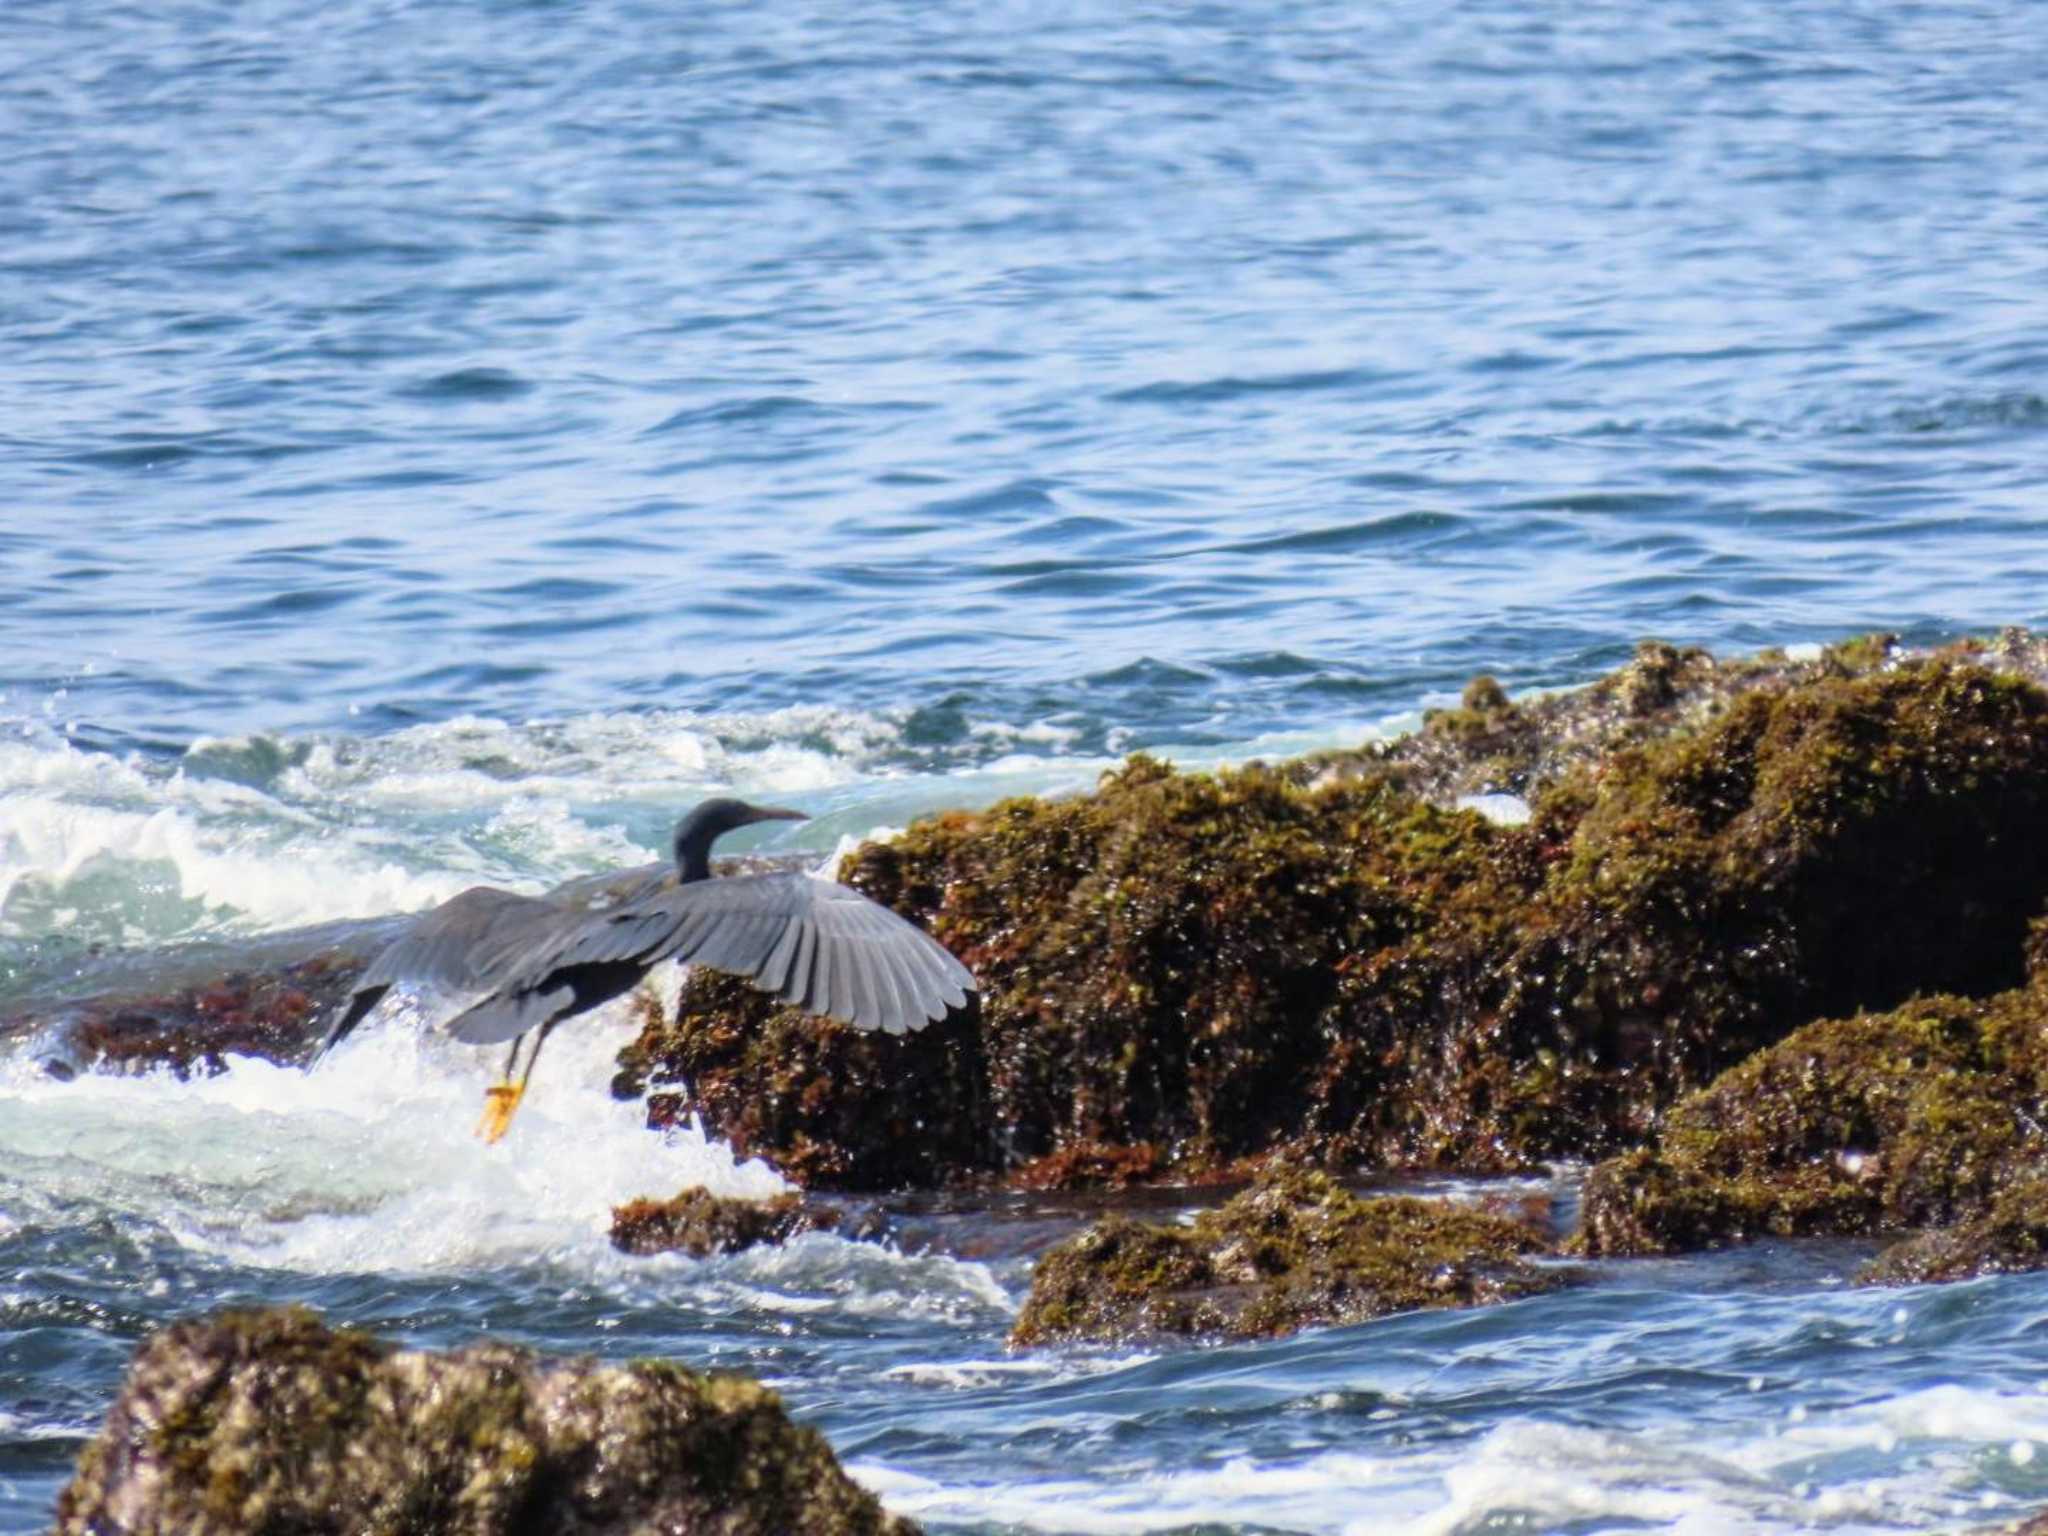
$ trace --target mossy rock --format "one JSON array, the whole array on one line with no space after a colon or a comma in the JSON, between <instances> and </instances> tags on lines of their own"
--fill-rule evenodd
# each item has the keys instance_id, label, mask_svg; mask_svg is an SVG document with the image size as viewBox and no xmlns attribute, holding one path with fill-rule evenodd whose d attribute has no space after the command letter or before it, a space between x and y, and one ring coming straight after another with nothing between
<instances>
[{"instance_id":1,"label":"mossy rock","mask_svg":"<svg viewBox=\"0 0 2048 1536\"><path fill-rule=\"evenodd\" d=\"M406 1352L354 1331L329 1329L305 1309L235 1313L174 1325L144 1342L102 1432L86 1449L57 1506L57 1536L162 1533L202 1536L510 1536L520 1533L700 1533L733 1536L912 1536L914 1529L845 1477L821 1436L788 1420L775 1394L743 1378L703 1376L668 1364L540 1360L524 1350L489 1343L446 1353Z\"/></svg>"},{"instance_id":2,"label":"mossy rock","mask_svg":"<svg viewBox=\"0 0 2048 1536\"><path fill-rule=\"evenodd\" d=\"M1518 1221L1438 1201L1403 1198L1360 1199L1318 1172L1276 1167L1220 1208L1203 1213L1188 1227L1144 1224L1114 1215L1042 1256L1034 1271L1031 1292L1010 1334L1013 1346L1080 1340L1119 1341L1155 1335L1261 1337L1285 1334L1305 1326L1356 1322L1402 1310L1479 1305L1549 1291L1569 1282L1569 1274L1526 1262L1550 1247L1543 1233Z\"/></svg>"},{"instance_id":3,"label":"mossy rock","mask_svg":"<svg viewBox=\"0 0 2048 1536\"><path fill-rule=\"evenodd\" d=\"M1507 1172L1559 1157L1599 1158L1645 1144L1670 1105L1801 1022L1942 991L1984 996L2018 984L2029 960L2029 925L2048 905L2048 693L1965 652L1909 661L1876 647L1792 669L1758 665L1745 692L1705 656L1656 647L1595 690L1612 717L1665 722L1543 787L1525 827L1499 827L1414 793L1393 754L1337 772L1287 764L1196 775L1136 757L1088 794L932 817L848 860L847 881L927 927L977 973L980 1008L912 1038L873 1038L778 1007L732 979L692 974L672 1020L644 1032L624 1057L626 1091L687 1083L710 1129L810 1187L879 1188L974 1183L1028 1170L1031 1181L1143 1165L1162 1178L1213 1179L1277 1156L1333 1168L1431 1166ZM1522 709L1479 687L1468 712L1498 724Z\"/></svg>"},{"instance_id":4,"label":"mossy rock","mask_svg":"<svg viewBox=\"0 0 2048 1536\"><path fill-rule=\"evenodd\" d=\"M1993 1274L2023 1272L2048 1267L2048 1178L2033 1178L2003 1190L1983 1215L1946 1229L1923 1233L1891 1246L1863 1267L1854 1278L1858 1285L1896 1285L1947 1282Z\"/></svg>"},{"instance_id":5,"label":"mossy rock","mask_svg":"<svg viewBox=\"0 0 2048 1536\"><path fill-rule=\"evenodd\" d=\"M1673 1109L1657 1145L1603 1162L1588 1177L1575 1248L1588 1253L1624 1255L1683 1251L1763 1235L1867 1235L1984 1219L2005 1194L2039 1173L2048 1150L2048 979L1980 1000L1943 996L1915 1000L1889 1012L1814 1022L1752 1057Z\"/></svg>"},{"instance_id":6,"label":"mossy rock","mask_svg":"<svg viewBox=\"0 0 2048 1536\"><path fill-rule=\"evenodd\" d=\"M698 1186L667 1200L640 1199L613 1208L610 1238L615 1249L638 1256L673 1251L700 1258L785 1241L799 1233L836 1227L843 1217L837 1207L809 1202L795 1192L759 1200L717 1196Z\"/></svg>"}]
</instances>

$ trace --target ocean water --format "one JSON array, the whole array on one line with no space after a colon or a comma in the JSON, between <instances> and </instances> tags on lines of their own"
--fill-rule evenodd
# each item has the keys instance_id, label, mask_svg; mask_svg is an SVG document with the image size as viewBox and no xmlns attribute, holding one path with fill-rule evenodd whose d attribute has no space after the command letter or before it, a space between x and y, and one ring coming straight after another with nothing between
<instances>
[{"instance_id":1,"label":"ocean water","mask_svg":"<svg viewBox=\"0 0 2048 1536\"><path fill-rule=\"evenodd\" d=\"M269 0L129 6L14 0L0 16L0 1003L49 992L89 946L153 947L417 909L481 879L526 890L654 854L679 807L713 789L793 801L816 816L751 843L818 854L931 809L1080 786L1134 747L1209 764L1395 731L1483 670L1520 689L1585 681L1650 635L1732 651L1884 628L1923 641L2048 617L2048 31L2029 2L1175 6L659 6L638 0ZM1005 1353L1034 1246L1075 1212L1021 1202L922 1217L899 1251L817 1237L724 1261L626 1260L604 1242L609 1204L690 1184L762 1194L779 1180L688 1130L660 1140L603 1092L622 1019L565 1035L506 1145L468 1138L487 1064L393 1023L306 1075L242 1061L216 1080L49 1080L0 1061L0 1530L36 1530L142 1333L222 1303L293 1300L425 1345L496 1334L555 1350L664 1355L764 1376L888 1504L942 1533L1945 1531L2048 1504L2048 1283L2028 1277L1874 1294L1837 1283L1858 1250L1796 1245L1597 1270L1593 1287L1480 1313L1410 1317L1233 1348ZM1549 1183L1568 1220L1576 1170Z\"/></svg>"}]
</instances>

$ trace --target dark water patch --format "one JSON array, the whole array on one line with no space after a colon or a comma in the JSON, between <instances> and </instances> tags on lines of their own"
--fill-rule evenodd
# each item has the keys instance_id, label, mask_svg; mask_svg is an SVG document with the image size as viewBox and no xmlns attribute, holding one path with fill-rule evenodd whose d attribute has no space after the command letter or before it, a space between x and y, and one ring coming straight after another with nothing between
<instances>
[{"instance_id":1,"label":"dark water patch","mask_svg":"<svg viewBox=\"0 0 2048 1536\"><path fill-rule=\"evenodd\" d=\"M536 548L589 557L608 555L635 557L650 555L663 556L673 553L673 546L660 540L622 535L574 534L536 540Z\"/></svg>"},{"instance_id":2,"label":"dark water patch","mask_svg":"<svg viewBox=\"0 0 2048 1536\"><path fill-rule=\"evenodd\" d=\"M1535 372L1557 366L1561 359L1541 354L1515 350L1474 358L1464 365L1466 370L1476 374L1517 374Z\"/></svg>"},{"instance_id":3,"label":"dark water patch","mask_svg":"<svg viewBox=\"0 0 2048 1536\"><path fill-rule=\"evenodd\" d=\"M1083 680L1093 687L1141 687L1165 689L1183 689L1205 686L1213 680L1210 673L1172 664L1150 657L1141 657L1135 661L1115 668L1090 674Z\"/></svg>"},{"instance_id":4,"label":"dark water patch","mask_svg":"<svg viewBox=\"0 0 2048 1536\"><path fill-rule=\"evenodd\" d=\"M226 628L262 627L308 618L349 603L361 595L355 588L301 588L277 593L247 603L208 610L203 617L209 625Z\"/></svg>"},{"instance_id":5,"label":"dark water patch","mask_svg":"<svg viewBox=\"0 0 2048 1536\"><path fill-rule=\"evenodd\" d=\"M1985 397L1964 397L1898 407L1879 416L1845 423L1841 430L1847 433L1882 432L1917 434L1948 434L1982 428L2037 432L2048 428L2048 397L2029 392L2014 392Z\"/></svg>"},{"instance_id":6,"label":"dark water patch","mask_svg":"<svg viewBox=\"0 0 2048 1536\"><path fill-rule=\"evenodd\" d=\"M1675 513L1692 509L1696 504L1694 498L1686 495L1645 491L1629 492L1603 492L1587 491L1542 496L1506 503L1501 510L1512 512L1564 512L1603 516L1645 513Z\"/></svg>"},{"instance_id":7,"label":"dark water patch","mask_svg":"<svg viewBox=\"0 0 2048 1536\"><path fill-rule=\"evenodd\" d=\"M435 375L405 387L403 393L420 400L458 402L481 402L514 398L530 393L534 387L531 382L507 370L491 367L471 367Z\"/></svg>"},{"instance_id":8,"label":"dark water patch","mask_svg":"<svg viewBox=\"0 0 2048 1536\"><path fill-rule=\"evenodd\" d=\"M1112 392L1105 398L1116 403L1157 404L1215 404L1266 395L1341 393L1363 387L1393 382L1402 376L1361 368L1352 368L1253 376L1229 376L1193 381L1159 381Z\"/></svg>"},{"instance_id":9,"label":"dark water patch","mask_svg":"<svg viewBox=\"0 0 2048 1536\"><path fill-rule=\"evenodd\" d=\"M67 1481L78 1456L91 1438L87 1432L70 1435L47 1432L28 1437L0 1434L0 1477L20 1477ZM44 1405L32 1401L24 1406L29 1413L39 1418Z\"/></svg>"},{"instance_id":10,"label":"dark water patch","mask_svg":"<svg viewBox=\"0 0 2048 1536\"><path fill-rule=\"evenodd\" d=\"M950 518L977 519L986 516L1001 518L1007 514L1047 510L1057 505L1051 492L1058 487L1052 482L1029 479L1012 481L988 490L921 503L916 510L921 514L939 521Z\"/></svg>"},{"instance_id":11,"label":"dark water patch","mask_svg":"<svg viewBox=\"0 0 2048 1536\"><path fill-rule=\"evenodd\" d=\"M1067 567L1040 571L1000 583L997 590L1008 595L1045 595L1081 599L1116 596L1144 590L1151 586L1150 579L1141 576L1082 568Z\"/></svg>"},{"instance_id":12,"label":"dark water patch","mask_svg":"<svg viewBox=\"0 0 2048 1536\"><path fill-rule=\"evenodd\" d=\"M523 685L545 677L549 669L540 666L485 663L460 663L443 665L414 672L394 680L395 691L430 697L444 688L463 694L505 686ZM415 706L386 705L397 713L397 718L409 723L427 717Z\"/></svg>"},{"instance_id":13,"label":"dark water patch","mask_svg":"<svg viewBox=\"0 0 2048 1536\"><path fill-rule=\"evenodd\" d=\"M1336 526L1316 528L1224 546L1233 553L1334 553L1392 544L1408 545L1437 536L1461 532L1467 525L1467 519L1441 512L1407 512Z\"/></svg>"},{"instance_id":14,"label":"dark water patch","mask_svg":"<svg viewBox=\"0 0 2048 1536\"><path fill-rule=\"evenodd\" d=\"M141 471L173 470L198 457L201 450L193 445L179 441L158 439L90 450L73 455L73 461L99 468Z\"/></svg>"},{"instance_id":15,"label":"dark water patch","mask_svg":"<svg viewBox=\"0 0 2048 1536\"><path fill-rule=\"evenodd\" d=\"M678 410L645 432L643 436L655 436L701 428L740 425L764 425L796 421L814 421L838 416L838 411L801 397L785 395L766 395L758 397Z\"/></svg>"},{"instance_id":16,"label":"dark water patch","mask_svg":"<svg viewBox=\"0 0 2048 1536\"><path fill-rule=\"evenodd\" d=\"M492 597L546 603L573 604L612 595L627 589L623 582L556 576L530 579L519 583L488 589Z\"/></svg>"},{"instance_id":17,"label":"dark water patch","mask_svg":"<svg viewBox=\"0 0 2048 1536\"><path fill-rule=\"evenodd\" d=\"M1017 528L1013 541L1020 546L1055 548L1075 548L1132 533L1128 525L1115 519L1087 514L1072 513L1049 519L1034 525Z\"/></svg>"},{"instance_id":18,"label":"dark water patch","mask_svg":"<svg viewBox=\"0 0 2048 1536\"><path fill-rule=\"evenodd\" d=\"M642 622L645 615L635 610L594 611L580 609L570 613L551 611L520 619L499 621L476 626L476 633L491 640L537 639L551 635L558 637L594 633L632 627Z\"/></svg>"},{"instance_id":19,"label":"dark water patch","mask_svg":"<svg viewBox=\"0 0 2048 1536\"><path fill-rule=\"evenodd\" d=\"M1219 658L1214 664L1215 670L1223 674L1256 678L1293 678L1319 676L1324 670L1324 666L1309 658L1283 651L1273 651L1238 657Z\"/></svg>"}]
</instances>

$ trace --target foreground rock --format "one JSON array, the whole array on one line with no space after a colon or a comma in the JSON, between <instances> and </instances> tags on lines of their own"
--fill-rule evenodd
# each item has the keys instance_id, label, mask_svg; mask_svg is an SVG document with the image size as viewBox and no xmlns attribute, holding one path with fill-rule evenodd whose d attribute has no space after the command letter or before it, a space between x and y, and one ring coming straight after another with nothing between
<instances>
[{"instance_id":1,"label":"foreground rock","mask_svg":"<svg viewBox=\"0 0 2048 1536\"><path fill-rule=\"evenodd\" d=\"M308 1311L238 1313L170 1327L144 1343L101 1434L86 1450L56 1512L59 1536L162 1532L313 1536L384 1532L436 1536L511 1536L515 1533L715 1533L719 1536L914 1536L914 1526L885 1514L875 1499L846 1478L820 1435L789 1422L774 1394L745 1379L709 1377L653 1361L610 1367L587 1361L543 1361L510 1346L482 1345L444 1354L400 1351L360 1333L326 1328Z\"/></svg>"},{"instance_id":2,"label":"foreground rock","mask_svg":"<svg viewBox=\"0 0 2048 1536\"><path fill-rule=\"evenodd\" d=\"M859 1222L837 1206L811 1200L793 1192L761 1200L720 1197L701 1187L688 1189L669 1200L639 1199L614 1208L610 1235L613 1246L634 1256L676 1251L697 1258L738 1251L758 1245L780 1243L804 1232L820 1230L859 1235Z\"/></svg>"},{"instance_id":3,"label":"foreground rock","mask_svg":"<svg viewBox=\"0 0 2048 1536\"><path fill-rule=\"evenodd\" d=\"M2007 665L2036 666L2038 646L1900 660L1882 645L1845 648L1813 664L1720 669L1695 653L1654 653L1593 691L1611 728L1583 758L1540 730L1509 729L1512 706L1483 690L1424 746L1200 775L1136 758L1092 794L920 820L896 843L859 849L844 877L932 929L984 982L980 1012L907 1039L874 1038L806 1019L723 977L690 977L673 1019L647 1031L623 1056L622 1092L687 1083L709 1129L812 1187L868 1188L1113 1177L1229 1178L1276 1157L1336 1167L1450 1166L1506 1172L1558 1157L1598 1157L1644 1144L1668 1106L1802 1022L1944 991L1984 996L2019 984L2025 926L2048 900L2048 694ZM1530 823L1503 827L1419 792L1490 785L1530 791ZM1462 778L1445 765L1462 744L1506 779Z\"/></svg>"},{"instance_id":4,"label":"foreground rock","mask_svg":"<svg viewBox=\"0 0 2048 1536\"><path fill-rule=\"evenodd\" d=\"M1937 1278L1962 1271L1971 1243L2011 1247L2041 1202L2023 1191L2048 1163L2048 982L2038 973L2030 983L1983 1000L1941 996L1917 1000L1889 1012L1814 1022L1746 1061L1673 1110L1657 1144L1601 1163L1587 1179L1576 1246L1586 1253L1622 1255L1675 1252L1760 1236L1856 1235L1989 1221L1981 1231L1894 1260L1895 1278Z\"/></svg>"},{"instance_id":5,"label":"foreground rock","mask_svg":"<svg viewBox=\"0 0 2048 1536\"><path fill-rule=\"evenodd\" d=\"M1567 1273L1527 1263L1527 1255L1548 1251L1546 1236L1522 1222L1446 1203L1407 1198L1360 1199L1319 1173L1275 1169L1223 1206L1198 1216L1192 1226L1155 1226L1112 1216L1040 1258L1030 1293L1010 1335L1013 1346L1077 1340L1119 1341L1149 1335L1274 1336L1312 1325L1351 1323L1406 1309L1471 1306L1549 1291L1569 1282Z\"/></svg>"}]
</instances>

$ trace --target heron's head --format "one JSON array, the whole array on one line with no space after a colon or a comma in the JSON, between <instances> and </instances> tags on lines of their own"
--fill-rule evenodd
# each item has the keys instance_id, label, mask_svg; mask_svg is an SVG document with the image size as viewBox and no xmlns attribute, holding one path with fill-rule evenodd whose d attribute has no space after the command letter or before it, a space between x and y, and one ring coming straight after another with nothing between
<instances>
[{"instance_id":1,"label":"heron's head","mask_svg":"<svg viewBox=\"0 0 2048 1536\"><path fill-rule=\"evenodd\" d=\"M791 809L759 806L734 798L720 797L704 801L692 809L677 825L674 836L674 855L682 878L686 880L705 878L708 874L708 856L711 845L718 837L737 828L768 820L808 820L806 813Z\"/></svg>"}]
</instances>

